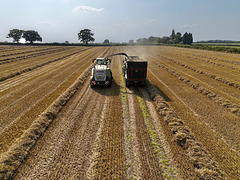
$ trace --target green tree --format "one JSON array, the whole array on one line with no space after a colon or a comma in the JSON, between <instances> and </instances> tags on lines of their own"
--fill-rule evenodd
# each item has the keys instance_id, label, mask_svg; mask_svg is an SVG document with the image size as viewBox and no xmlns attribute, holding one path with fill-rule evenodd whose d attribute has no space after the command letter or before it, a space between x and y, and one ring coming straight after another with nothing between
<instances>
[{"instance_id":1,"label":"green tree","mask_svg":"<svg viewBox=\"0 0 240 180\"><path fill-rule=\"evenodd\" d=\"M183 44L192 44L193 40L192 34L190 33L185 32L185 34L183 36Z\"/></svg>"},{"instance_id":2,"label":"green tree","mask_svg":"<svg viewBox=\"0 0 240 180\"><path fill-rule=\"evenodd\" d=\"M158 37L150 36L148 39L148 43L153 44L159 43L158 42Z\"/></svg>"},{"instance_id":3,"label":"green tree","mask_svg":"<svg viewBox=\"0 0 240 180\"><path fill-rule=\"evenodd\" d=\"M170 38L166 36L165 36L161 38L161 42L164 44L168 44L170 40Z\"/></svg>"},{"instance_id":4,"label":"green tree","mask_svg":"<svg viewBox=\"0 0 240 180\"><path fill-rule=\"evenodd\" d=\"M182 42L182 36L180 32L177 32L175 36L175 40L176 44L180 44L178 43Z\"/></svg>"},{"instance_id":5,"label":"green tree","mask_svg":"<svg viewBox=\"0 0 240 180\"><path fill-rule=\"evenodd\" d=\"M107 39L105 39L103 43L105 44L109 44L111 42Z\"/></svg>"},{"instance_id":6,"label":"green tree","mask_svg":"<svg viewBox=\"0 0 240 180\"><path fill-rule=\"evenodd\" d=\"M192 44L193 42L193 37L191 33L189 33L189 43Z\"/></svg>"},{"instance_id":7,"label":"green tree","mask_svg":"<svg viewBox=\"0 0 240 180\"><path fill-rule=\"evenodd\" d=\"M171 36L170 34L170 39L173 40L175 39L175 29L173 29L172 32Z\"/></svg>"},{"instance_id":8,"label":"green tree","mask_svg":"<svg viewBox=\"0 0 240 180\"><path fill-rule=\"evenodd\" d=\"M79 40L87 45L88 45L88 42L92 42L96 40L93 38L94 34L90 32L92 31L89 29L84 29L82 30L78 33L78 38Z\"/></svg>"},{"instance_id":9,"label":"green tree","mask_svg":"<svg viewBox=\"0 0 240 180\"><path fill-rule=\"evenodd\" d=\"M41 42L42 41L42 37L39 35L37 31L29 30L28 31L24 31L23 36L22 36L25 40L30 42L31 44L36 41L40 41Z\"/></svg>"},{"instance_id":10,"label":"green tree","mask_svg":"<svg viewBox=\"0 0 240 180\"><path fill-rule=\"evenodd\" d=\"M19 39L20 40L22 36L24 31L22 30L16 29L12 29L11 31L10 29L9 35L8 33L7 38L13 38L13 41L19 43Z\"/></svg>"},{"instance_id":11,"label":"green tree","mask_svg":"<svg viewBox=\"0 0 240 180\"><path fill-rule=\"evenodd\" d=\"M134 40L129 40L129 44L134 44Z\"/></svg>"},{"instance_id":12,"label":"green tree","mask_svg":"<svg viewBox=\"0 0 240 180\"><path fill-rule=\"evenodd\" d=\"M142 44L143 42L143 38L140 38L135 41L139 44Z\"/></svg>"}]
</instances>

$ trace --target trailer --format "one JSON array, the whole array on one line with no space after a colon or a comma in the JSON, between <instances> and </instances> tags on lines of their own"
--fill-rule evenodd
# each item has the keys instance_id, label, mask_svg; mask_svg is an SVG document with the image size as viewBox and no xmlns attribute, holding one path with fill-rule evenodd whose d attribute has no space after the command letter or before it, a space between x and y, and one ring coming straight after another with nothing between
<instances>
[{"instance_id":1,"label":"trailer","mask_svg":"<svg viewBox=\"0 0 240 180\"><path fill-rule=\"evenodd\" d=\"M125 79L125 83L127 87L131 85L139 85L144 86L146 85L147 71L148 62L146 61L145 61L137 56L126 56L124 62L122 69L123 69L123 75Z\"/></svg>"}]
</instances>

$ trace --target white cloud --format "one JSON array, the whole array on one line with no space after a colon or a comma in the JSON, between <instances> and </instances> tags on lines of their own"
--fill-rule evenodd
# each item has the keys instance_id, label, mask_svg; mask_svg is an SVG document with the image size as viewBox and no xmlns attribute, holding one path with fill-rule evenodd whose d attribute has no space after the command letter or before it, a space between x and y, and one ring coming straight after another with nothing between
<instances>
[{"instance_id":1,"label":"white cloud","mask_svg":"<svg viewBox=\"0 0 240 180\"><path fill-rule=\"evenodd\" d=\"M100 12L105 8L99 8L99 9L89 6L80 6L73 8L73 10L71 11L76 12L81 11L86 12L90 12L88 11L95 12Z\"/></svg>"},{"instance_id":2,"label":"white cloud","mask_svg":"<svg viewBox=\"0 0 240 180\"><path fill-rule=\"evenodd\" d=\"M179 28L184 29L185 29L188 28L186 29L197 27L199 25L193 24L187 24L183 25Z\"/></svg>"},{"instance_id":3,"label":"white cloud","mask_svg":"<svg viewBox=\"0 0 240 180\"><path fill-rule=\"evenodd\" d=\"M150 19L149 22L158 22L158 19Z\"/></svg>"},{"instance_id":4,"label":"white cloud","mask_svg":"<svg viewBox=\"0 0 240 180\"><path fill-rule=\"evenodd\" d=\"M45 26L49 26L54 25L52 23L45 21L41 22L40 21L40 25Z\"/></svg>"}]
</instances>

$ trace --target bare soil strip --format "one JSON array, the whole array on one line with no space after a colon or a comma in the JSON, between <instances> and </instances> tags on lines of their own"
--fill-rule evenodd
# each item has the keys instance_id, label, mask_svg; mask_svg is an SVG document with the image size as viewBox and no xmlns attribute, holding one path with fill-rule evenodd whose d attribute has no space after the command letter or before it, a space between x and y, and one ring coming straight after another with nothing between
<instances>
[{"instance_id":1,"label":"bare soil strip","mask_svg":"<svg viewBox=\"0 0 240 180\"><path fill-rule=\"evenodd\" d=\"M133 102L134 102L133 98L134 96L131 91L127 88L125 86L125 80L122 73L122 68L120 59L118 57L119 69L120 76L121 96L123 113L124 129L124 151L125 157L126 177L128 179L141 179L142 169L141 170L142 164L140 160L140 153L138 148L139 146L137 139L136 130L136 123L135 108Z\"/></svg>"}]
</instances>

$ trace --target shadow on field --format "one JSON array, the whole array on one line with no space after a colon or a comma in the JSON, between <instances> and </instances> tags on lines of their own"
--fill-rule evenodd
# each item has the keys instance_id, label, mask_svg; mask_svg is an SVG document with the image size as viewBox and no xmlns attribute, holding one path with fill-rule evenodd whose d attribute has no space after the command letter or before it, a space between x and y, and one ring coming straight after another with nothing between
<instances>
[{"instance_id":1,"label":"shadow on field","mask_svg":"<svg viewBox=\"0 0 240 180\"><path fill-rule=\"evenodd\" d=\"M112 81L112 85L111 87L107 86L96 86L92 87L92 90L102 95L107 96L119 96L120 92L120 86L116 83L114 79Z\"/></svg>"}]
</instances>

